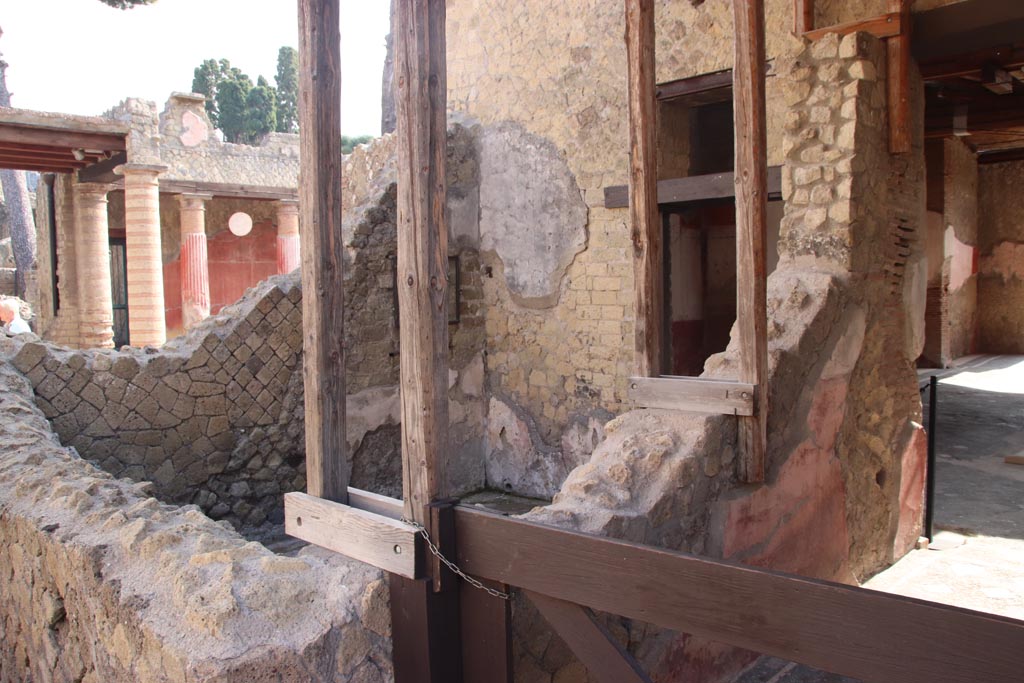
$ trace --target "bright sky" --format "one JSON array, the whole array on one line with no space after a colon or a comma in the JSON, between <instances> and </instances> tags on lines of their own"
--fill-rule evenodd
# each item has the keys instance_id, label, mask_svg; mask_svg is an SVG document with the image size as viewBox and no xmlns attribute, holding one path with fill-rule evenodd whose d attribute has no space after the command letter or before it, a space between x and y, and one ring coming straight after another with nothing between
<instances>
[{"instance_id":1,"label":"bright sky","mask_svg":"<svg viewBox=\"0 0 1024 683\"><path fill-rule=\"evenodd\" d=\"M297 48L297 0L159 0L154 4L124 11L114 9L96 0L0 0L0 52L9 66L6 76L14 107L88 115L100 114L130 96L153 100L162 109L172 91L190 91L194 68L207 58L226 58L255 81L262 74L273 86L278 49L285 44ZM341 0L342 80L342 132L348 135L379 134L381 81L389 16L389 0Z\"/></svg>"}]
</instances>

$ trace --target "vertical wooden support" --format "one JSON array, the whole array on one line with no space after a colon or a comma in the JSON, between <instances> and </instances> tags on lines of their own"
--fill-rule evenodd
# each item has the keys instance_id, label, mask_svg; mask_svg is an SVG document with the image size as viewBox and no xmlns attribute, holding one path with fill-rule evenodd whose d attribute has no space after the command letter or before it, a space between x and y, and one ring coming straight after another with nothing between
<instances>
[{"instance_id":1,"label":"vertical wooden support","mask_svg":"<svg viewBox=\"0 0 1024 683\"><path fill-rule=\"evenodd\" d=\"M491 595L463 581L460 593L460 612L462 643L463 683L513 683L511 609L511 602ZM510 591L507 585L484 581L489 587L505 592Z\"/></svg>"},{"instance_id":2,"label":"vertical wooden support","mask_svg":"<svg viewBox=\"0 0 1024 683\"><path fill-rule=\"evenodd\" d=\"M755 385L755 415L739 418L740 462L738 476L747 483L763 481L765 468L767 399L766 266L765 252L767 199L767 175L765 81L764 0L733 0L735 27L734 102L736 227L737 233L737 321L740 355L740 381Z\"/></svg>"},{"instance_id":3,"label":"vertical wooden support","mask_svg":"<svg viewBox=\"0 0 1024 683\"><path fill-rule=\"evenodd\" d=\"M662 375L662 347L665 343L663 325L664 297L661 226L658 216L657 189L656 118L654 36L654 0L625 0L630 142L630 165L629 188L635 283L635 343L638 376L646 377Z\"/></svg>"},{"instance_id":4,"label":"vertical wooden support","mask_svg":"<svg viewBox=\"0 0 1024 683\"><path fill-rule=\"evenodd\" d=\"M343 259L341 182L340 109L341 76L340 69L340 23L339 0L299 0L300 86L299 118L302 135L300 139L300 228L303 247L301 257L303 296L303 365L306 443L307 490L310 495L346 503L349 468L346 454L344 350L343 329Z\"/></svg>"},{"instance_id":5,"label":"vertical wooden support","mask_svg":"<svg viewBox=\"0 0 1024 683\"><path fill-rule=\"evenodd\" d=\"M446 57L444 0L396 0L395 63L398 164L397 203L397 280L400 320L400 368L404 516L426 527L428 534L446 555L454 556L454 530L450 514L442 514L440 501L447 492L444 461L447 451L448 413L448 372L446 174ZM462 678L459 619L459 585L432 556L424 579L412 580L391 576L391 595L396 683L459 683Z\"/></svg>"},{"instance_id":6,"label":"vertical wooden support","mask_svg":"<svg viewBox=\"0 0 1024 683\"><path fill-rule=\"evenodd\" d=\"M448 411L448 330L446 310L447 274L446 175L446 95L445 0L398 0L395 61L397 92L398 183L397 188L397 257L400 336L403 484L405 517L425 525L429 523L425 506L445 495L444 457L447 451Z\"/></svg>"},{"instance_id":7,"label":"vertical wooden support","mask_svg":"<svg viewBox=\"0 0 1024 683\"><path fill-rule=\"evenodd\" d=\"M889 153L898 154L909 152L911 145L909 89L909 75L911 40L910 0L888 0L888 11L901 13L901 35L888 38L886 43L887 55L887 77L889 132Z\"/></svg>"},{"instance_id":8,"label":"vertical wooden support","mask_svg":"<svg viewBox=\"0 0 1024 683\"><path fill-rule=\"evenodd\" d=\"M815 25L814 8L814 0L794 0L794 33L798 36L813 30Z\"/></svg>"}]
</instances>

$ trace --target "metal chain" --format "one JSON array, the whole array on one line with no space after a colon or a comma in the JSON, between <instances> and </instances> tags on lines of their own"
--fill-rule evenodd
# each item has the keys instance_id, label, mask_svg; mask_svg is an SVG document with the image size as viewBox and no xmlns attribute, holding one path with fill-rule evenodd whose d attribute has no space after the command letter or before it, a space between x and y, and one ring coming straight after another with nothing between
<instances>
[{"instance_id":1,"label":"metal chain","mask_svg":"<svg viewBox=\"0 0 1024 683\"><path fill-rule=\"evenodd\" d=\"M439 549L431 540L425 527L418 523L404 518L401 521L416 528L426 543L431 553L435 556L448 568L472 586L486 592L492 596L505 600L511 600L511 593L504 592L488 587L475 578L467 574L451 561L442 554Z\"/></svg>"}]
</instances>

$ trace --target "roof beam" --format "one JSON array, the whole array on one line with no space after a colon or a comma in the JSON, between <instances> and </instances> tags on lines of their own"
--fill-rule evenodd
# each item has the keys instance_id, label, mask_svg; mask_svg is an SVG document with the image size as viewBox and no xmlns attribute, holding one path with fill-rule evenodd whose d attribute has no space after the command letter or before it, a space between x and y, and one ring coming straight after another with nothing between
<instances>
[{"instance_id":1,"label":"roof beam","mask_svg":"<svg viewBox=\"0 0 1024 683\"><path fill-rule=\"evenodd\" d=\"M930 61L987 49L997 46L1019 43L1024 32L1024 4L1017 0L969 0L913 15L913 53L918 61Z\"/></svg>"},{"instance_id":2,"label":"roof beam","mask_svg":"<svg viewBox=\"0 0 1024 683\"><path fill-rule=\"evenodd\" d=\"M97 150L108 151L126 151L126 136L122 135L106 133L95 133L49 129L0 122L0 144L12 143L34 145L42 147Z\"/></svg>"}]
</instances>

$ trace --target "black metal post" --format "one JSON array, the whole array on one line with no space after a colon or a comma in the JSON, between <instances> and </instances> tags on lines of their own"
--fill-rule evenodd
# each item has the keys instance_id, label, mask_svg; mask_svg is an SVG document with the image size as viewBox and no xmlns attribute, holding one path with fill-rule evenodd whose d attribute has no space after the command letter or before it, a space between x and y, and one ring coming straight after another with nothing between
<instances>
[{"instance_id":1,"label":"black metal post","mask_svg":"<svg viewBox=\"0 0 1024 683\"><path fill-rule=\"evenodd\" d=\"M927 433L927 457L925 513L924 530L926 538L931 542L933 537L935 478L936 450L935 451L936 439L937 391L938 381L936 375L931 375L929 385L929 411Z\"/></svg>"}]
</instances>

